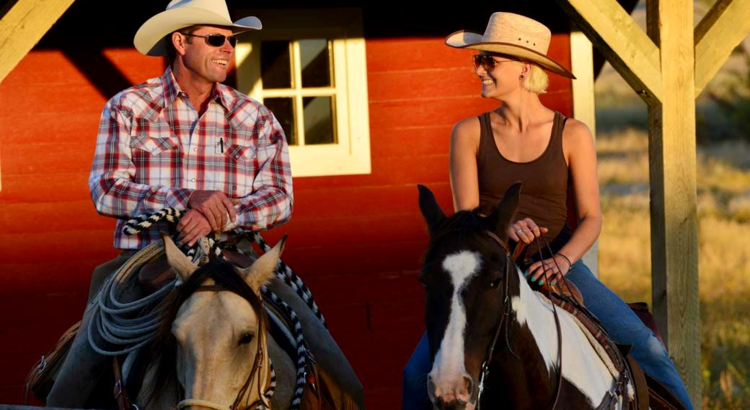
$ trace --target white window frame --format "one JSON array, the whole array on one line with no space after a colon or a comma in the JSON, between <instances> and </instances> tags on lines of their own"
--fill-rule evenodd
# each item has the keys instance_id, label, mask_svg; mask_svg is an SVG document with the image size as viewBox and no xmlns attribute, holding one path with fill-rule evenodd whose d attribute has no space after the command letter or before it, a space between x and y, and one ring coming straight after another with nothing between
<instances>
[{"instance_id":1,"label":"white window frame","mask_svg":"<svg viewBox=\"0 0 750 410\"><path fill-rule=\"evenodd\" d=\"M261 41L316 39L330 39L332 44L333 76L337 96L333 99L333 108L336 144L289 146L293 177L365 174L371 174L371 165L365 44L362 27L362 11L358 9L279 9L273 10L243 10L236 15L253 15L261 19L264 29L241 34L235 53L235 58L238 90L263 103L264 97L280 96L272 90L263 91L260 63L260 53L252 50L259 50ZM330 87L308 90L316 96L323 96ZM297 106L295 112L295 127L303 126L298 119L304 117ZM293 66L293 75L300 76L298 68ZM307 96L306 90L300 90L299 96ZM300 53L294 42L295 53Z\"/></svg>"}]
</instances>

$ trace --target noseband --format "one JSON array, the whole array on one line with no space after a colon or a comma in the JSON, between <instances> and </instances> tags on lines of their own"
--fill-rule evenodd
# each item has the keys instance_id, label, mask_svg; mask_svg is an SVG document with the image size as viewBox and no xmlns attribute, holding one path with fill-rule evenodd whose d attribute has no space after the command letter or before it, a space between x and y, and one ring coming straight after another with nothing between
<instances>
[{"instance_id":1,"label":"noseband","mask_svg":"<svg viewBox=\"0 0 750 410\"><path fill-rule=\"evenodd\" d=\"M258 399L241 410L247 410L261 405L270 410L270 404L263 391L263 387L271 381L271 363L267 348L267 332L265 326L265 322L260 316L263 311L263 299L259 298L261 305L261 311L256 313L258 316L258 326L257 330L258 340L258 346L251 370L244 384L240 390L232 406L228 407L205 400L197 399L184 399L177 404L177 409L182 409L189 406L195 406L206 407L218 410L239 410L246 395L249 394L249 389L256 375L262 372L257 384ZM231 290L219 285L204 285L197 288L194 292L210 292L231 291ZM234 293L243 296L235 291ZM270 388L266 388L267 393Z\"/></svg>"},{"instance_id":2,"label":"noseband","mask_svg":"<svg viewBox=\"0 0 750 410\"><path fill-rule=\"evenodd\" d=\"M493 241L503 249L506 259L506 264L503 274L503 280L504 284L502 297L503 303L503 312L488 351L482 364L479 377L477 401L476 410L480 410L481 404L481 399L484 388L484 383L489 373L489 368L500 333L504 327L505 333L506 346L508 350L517 360L521 360L511 348L509 341L510 305L509 300L509 287L510 267L515 265L509 246L494 233L490 231L484 231ZM562 336L559 318L553 302L553 312L557 329L558 349L558 363L559 369L554 401L552 407L553 410L555 409L559 399L562 380Z\"/></svg>"}]
</instances>

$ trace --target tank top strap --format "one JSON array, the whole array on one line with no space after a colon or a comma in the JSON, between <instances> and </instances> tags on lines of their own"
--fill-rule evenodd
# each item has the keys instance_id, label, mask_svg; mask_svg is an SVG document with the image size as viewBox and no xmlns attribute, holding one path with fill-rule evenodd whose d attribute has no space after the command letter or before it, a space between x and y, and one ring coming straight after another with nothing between
<instances>
[{"instance_id":1,"label":"tank top strap","mask_svg":"<svg viewBox=\"0 0 750 410\"><path fill-rule=\"evenodd\" d=\"M494 146L494 139L491 127L490 118L490 112L485 112L478 116L480 124L480 139L479 148L477 154L477 158L480 159L487 155L487 151L490 147Z\"/></svg>"},{"instance_id":2,"label":"tank top strap","mask_svg":"<svg viewBox=\"0 0 750 410\"><path fill-rule=\"evenodd\" d=\"M553 122L553 127L551 135L551 140L549 143L549 151L546 153L552 158L564 158L562 143L562 137L565 124L568 118L558 112L555 112L555 116Z\"/></svg>"}]
</instances>

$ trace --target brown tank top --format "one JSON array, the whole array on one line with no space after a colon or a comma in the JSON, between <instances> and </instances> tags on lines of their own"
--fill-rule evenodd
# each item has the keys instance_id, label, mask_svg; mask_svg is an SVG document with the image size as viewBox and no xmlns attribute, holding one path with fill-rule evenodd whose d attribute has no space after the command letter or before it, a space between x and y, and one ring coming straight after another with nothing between
<instances>
[{"instance_id":1,"label":"brown tank top","mask_svg":"<svg viewBox=\"0 0 750 410\"><path fill-rule=\"evenodd\" d=\"M486 214L498 203L509 186L518 181L523 183L520 196L519 205L515 220L530 218L536 222L538 226L548 228L549 232L545 236L553 252L557 252L570 239L571 231L567 223L568 168L565 159L562 146L562 134L567 118L556 111L550 141L543 153L532 161L521 163L511 161L505 158L497 147L490 123L490 113L485 113L479 116L481 129L479 150L477 156L480 207ZM538 259L538 247L533 243L525 254L532 258ZM545 258L549 257L548 252L543 252Z\"/></svg>"}]
</instances>

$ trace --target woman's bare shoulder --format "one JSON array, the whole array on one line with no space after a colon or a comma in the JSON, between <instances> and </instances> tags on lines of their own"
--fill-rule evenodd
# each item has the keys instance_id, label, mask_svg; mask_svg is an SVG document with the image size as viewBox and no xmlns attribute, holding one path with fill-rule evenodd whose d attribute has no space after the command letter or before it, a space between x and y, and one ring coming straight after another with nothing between
<instances>
[{"instance_id":1,"label":"woman's bare shoulder","mask_svg":"<svg viewBox=\"0 0 750 410\"><path fill-rule=\"evenodd\" d=\"M478 144L480 137L480 122L477 116L465 118L454 125L452 132L452 137L453 143L470 144Z\"/></svg>"},{"instance_id":2,"label":"woman's bare shoulder","mask_svg":"<svg viewBox=\"0 0 750 410\"><path fill-rule=\"evenodd\" d=\"M580 121L573 118L568 118L565 124L563 135L565 140L575 144L580 144L588 142L593 140L592 134L588 126L584 123Z\"/></svg>"}]
</instances>

